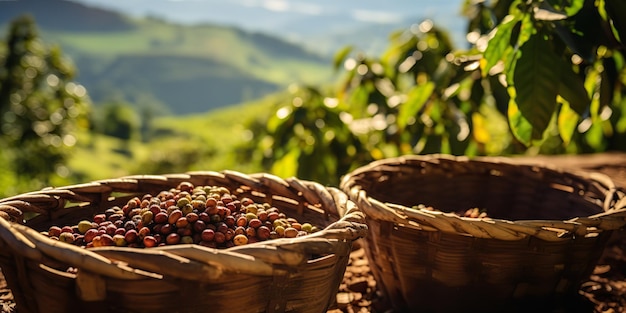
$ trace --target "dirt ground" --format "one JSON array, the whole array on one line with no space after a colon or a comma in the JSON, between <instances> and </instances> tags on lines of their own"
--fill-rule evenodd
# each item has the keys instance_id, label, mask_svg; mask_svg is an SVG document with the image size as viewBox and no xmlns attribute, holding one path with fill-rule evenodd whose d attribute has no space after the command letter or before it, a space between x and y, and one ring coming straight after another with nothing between
<instances>
[{"instance_id":1,"label":"dirt ground","mask_svg":"<svg viewBox=\"0 0 626 313\"><path fill-rule=\"evenodd\" d=\"M607 245L605 252L591 275L581 286L579 290L581 307L589 308L588 312L608 313L619 312L626 312L626 230L615 233ZM376 287L376 282L372 276L364 250L357 241L354 248L337 297L337 307L327 313L395 313L380 292ZM524 158L518 158L522 162L537 162L570 169L601 172L611 177L616 184L626 189L626 154L615 154L609 153L585 156L559 156ZM1 273L0 274L0 313L18 312L15 308L12 295Z\"/></svg>"}]
</instances>

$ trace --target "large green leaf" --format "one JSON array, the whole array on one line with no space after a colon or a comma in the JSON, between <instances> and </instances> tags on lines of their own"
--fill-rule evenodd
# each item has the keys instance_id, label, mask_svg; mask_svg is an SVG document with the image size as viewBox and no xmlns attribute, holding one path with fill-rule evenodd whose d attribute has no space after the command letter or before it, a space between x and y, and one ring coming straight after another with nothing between
<instances>
[{"instance_id":1,"label":"large green leaf","mask_svg":"<svg viewBox=\"0 0 626 313\"><path fill-rule=\"evenodd\" d=\"M400 129L404 129L407 125L410 118L415 117L418 112L423 106L432 94L435 86L433 82L430 81L423 84L415 86L409 93L408 96L407 101L403 104L401 106L398 113L397 122Z\"/></svg>"},{"instance_id":2,"label":"large green leaf","mask_svg":"<svg viewBox=\"0 0 626 313\"><path fill-rule=\"evenodd\" d=\"M580 115L583 115L590 105L590 99L584 85L583 79L572 70L571 66L561 59L558 65L560 68L560 80L558 92L560 96L566 100L574 111Z\"/></svg>"},{"instance_id":3,"label":"large green leaf","mask_svg":"<svg viewBox=\"0 0 626 313\"><path fill-rule=\"evenodd\" d=\"M516 91L516 97L515 101L521 114L533 127L532 138L539 139L551 120L554 111L556 107L556 99L559 89L559 68L553 65L559 64L560 60L551 48L551 43L542 34L533 34L520 49L521 55L517 61L515 66L513 80Z\"/></svg>"}]
</instances>

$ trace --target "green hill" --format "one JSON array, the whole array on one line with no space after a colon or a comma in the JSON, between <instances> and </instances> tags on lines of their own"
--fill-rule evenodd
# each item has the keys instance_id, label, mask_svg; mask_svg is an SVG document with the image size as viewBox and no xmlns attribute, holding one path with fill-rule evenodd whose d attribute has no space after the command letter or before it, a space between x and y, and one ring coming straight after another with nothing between
<instances>
[{"instance_id":1,"label":"green hill","mask_svg":"<svg viewBox=\"0 0 626 313\"><path fill-rule=\"evenodd\" d=\"M10 2L0 2L0 22L5 35L10 14L17 15L27 13L33 15L46 42L59 44L65 54L73 60L78 70L77 80L86 87L95 104L110 100L123 100L140 107L151 107L159 113L188 114L202 112L243 102L280 90L293 83L313 84L328 81L332 74L329 60L307 51L301 47L264 34L247 32L233 27L214 25L194 25L190 26L174 24L156 18L134 19L101 9L95 9L69 1L49 0L23 0ZM64 17L66 21L62 23L60 17Z\"/></svg>"},{"instance_id":2,"label":"green hill","mask_svg":"<svg viewBox=\"0 0 626 313\"><path fill-rule=\"evenodd\" d=\"M133 23L121 14L103 9L93 8L74 2L62 0L21 0L17 1L0 1L0 23L4 24L20 14L28 13L37 18L40 27L51 30L66 30L79 32L86 31L101 31L99 32L130 30L134 27Z\"/></svg>"}]
</instances>

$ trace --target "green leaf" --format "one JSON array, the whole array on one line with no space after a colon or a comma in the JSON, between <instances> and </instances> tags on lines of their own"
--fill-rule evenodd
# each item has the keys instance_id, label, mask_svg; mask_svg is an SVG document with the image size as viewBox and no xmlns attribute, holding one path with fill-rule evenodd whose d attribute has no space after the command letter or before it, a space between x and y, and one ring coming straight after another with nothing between
<instances>
[{"instance_id":1,"label":"green leaf","mask_svg":"<svg viewBox=\"0 0 626 313\"><path fill-rule=\"evenodd\" d=\"M606 106L609 106L612 100L613 90L612 85L608 76L607 70L605 68L605 70L601 72L601 79L600 84L599 95L600 107L602 108Z\"/></svg>"},{"instance_id":2,"label":"green leaf","mask_svg":"<svg viewBox=\"0 0 626 313\"><path fill-rule=\"evenodd\" d=\"M526 14L522 18L514 46L514 49L511 49L504 60L505 62L505 66L504 71L506 75L506 80L508 85L514 85L513 81L516 64L521 55L520 48L521 47L536 33L536 30L530 15Z\"/></svg>"},{"instance_id":3,"label":"green leaf","mask_svg":"<svg viewBox=\"0 0 626 313\"><path fill-rule=\"evenodd\" d=\"M532 138L541 138L543 132L547 127L551 119L556 106L556 99L559 89L559 69L554 67L560 60L558 56L550 49L552 45L545 37L539 34L534 34L520 49L521 55L516 64L513 79L516 95L515 101L518 106L520 112L533 128Z\"/></svg>"},{"instance_id":4,"label":"green leaf","mask_svg":"<svg viewBox=\"0 0 626 313\"><path fill-rule=\"evenodd\" d=\"M516 48L522 47L531 37L537 33L537 28L536 30L534 22L532 19L530 14L527 14L522 17L520 31L516 44Z\"/></svg>"},{"instance_id":5,"label":"green leaf","mask_svg":"<svg viewBox=\"0 0 626 313\"><path fill-rule=\"evenodd\" d=\"M275 161L272 166L271 170L273 174L283 178L288 177L296 176L298 169L298 159L300 156L300 149L290 149L288 153L281 158Z\"/></svg>"},{"instance_id":6,"label":"green leaf","mask_svg":"<svg viewBox=\"0 0 626 313\"><path fill-rule=\"evenodd\" d=\"M576 111L572 109L567 101L563 101L559 114L558 113L557 123L559 134L565 144L565 145L569 144L574 133L577 127L580 116Z\"/></svg>"},{"instance_id":7,"label":"green leaf","mask_svg":"<svg viewBox=\"0 0 626 313\"><path fill-rule=\"evenodd\" d=\"M603 129L601 121L593 121L589 129L584 136L586 140L588 145L596 152L605 150L605 145Z\"/></svg>"},{"instance_id":8,"label":"green leaf","mask_svg":"<svg viewBox=\"0 0 626 313\"><path fill-rule=\"evenodd\" d=\"M565 62L561 59L559 64L560 68L560 77L559 90L558 92L561 97L566 100L574 111L580 115L583 115L590 105L590 99L584 85L583 79L576 74L572 69L570 65Z\"/></svg>"},{"instance_id":9,"label":"green leaf","mask_svg":"<svg viewBox=\"0 0 626 313\"><path fill-rule=\"evenodd\" d=\"M488 42L487 47L483 55L483 60L481 61L483 77L486 77L490 69L498 63L503 57L508 48L510 50L510 42L512 31L516 24L520 22L518 16L508 15L503 21L494 31L493 37Z\"/></svg>"},{"instance_id":10,"label":"green leaf","mask_svg":"<svg viewBox=\"0 0 626 313\"><path fill-rule=\"evenodd\" d=\"M337 70L341 68L342 64L348 55L352 52L353 48L353 47L349 45L342 48L334 55L333 60L333 66L334 70Z\"/></svg>"},{"instance_id":11,"label":"green leaf","mask_svg":"<svg viewBox=\"0 0 626 313\"><path fill-rule=\"evenodd\" d=\"M411 117L415 117L417 113L423 106L432 94L435 86L433 82L429 81L427 83L415 86L409 93L408 96L407 101L403 104L401 106L398 113L397 122L400 129L404 129L407 125L408 121Z\"/></svg>"},{"instance_id":12,"label":"green leaf","mask_svg":"<svg viewBox=\"0 0 626 313\"><path fill-rule=\"evenodd\" d=\"M611 19L614 31L617 35L618 39L624 44L626 44L626 1L622 0L604 0L605 4L605 8L606 12Z\"/></svg>"},{"instance_id":13,"label":"green leaf","mask_svg":"<svg viewBox=\"0 0 626 313\"><path fill-rule=\"evenodd\" d=\"M583 6L585 2L585 0L572 0L569 6L564 7L564 11L568 16L572 16L579 12L580 10Z\"/></svg>"},{"instance_id":14,"label":"green leaf","mask_svg":"<svg viewBox=\"0 0 626 313\"><path fill-rule=\"evenodd\" d=\"M508 106L508 117L512 133L513 133L514 137L526 146L530 146L534 138L533 133L534 132L533 127L528 121L521 113L517 105L514 100L512 96Z\"/></svg>"}]
</instances>

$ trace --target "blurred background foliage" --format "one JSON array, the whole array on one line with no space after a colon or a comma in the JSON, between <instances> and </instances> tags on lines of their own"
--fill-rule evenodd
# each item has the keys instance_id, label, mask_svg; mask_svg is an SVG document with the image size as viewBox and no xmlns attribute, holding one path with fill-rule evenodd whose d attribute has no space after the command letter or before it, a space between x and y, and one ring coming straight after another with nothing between
<instances>
[{"instance_id":1,"label":"blurred background foliage","mask_svg":"<svg viewBox=\"0 0 626 313\"><path fill-rule=\"evenodd\" d=\"M475 1L467 0L460 6L467 21L467 46L455 47L445 29L430 20L424 20L407 29L390 34L388 48L379 56L367 55L349 46L338 51L331 65L339 77L337 81L321 85L296 85L268 97L195 116L155 117L148 111L137 112L124 101L114 101L92 111L86 89L72 81L74 68L63 58L59 47L45 47L39 41L32 21L20 18L14 22L5 46L0 49L0 105L2 121L0 163L0 195L7 195L53 184L74 183L132 173L156 174L198 170L232 169L247 172L264 171L283 177L296 176L335 186L341 177L351 170L374 160L406 154L446 153L457 155L576 154L626 149L626 70L624 64L626 29L626 3L621 0L525 0Z\"/></svg>"},{"instance_id":2,"label":"blurred background foliage","mask_svg":"<svg viewBox=\"0 0 626 313\"><path fill-rule=\"evenodd\" d=\"M0 131L0 161L3 173L0 177L4 193L15 192L19 190L39 187L70 175L66 163L70 150L77 143L76 133L89 126L88 118L89 102L86 89L82 86L71 81L76 71L69 60L64 58L58 46L46 47L40 39L33 20L27 17L16 19L12 24L5 47L0 55L0 61L3 65L0 72L0 116L2 120Z\"/></svg>"},{"instance_id":3,"label":"blurred background foliage","mask_svg":"<svg viewBox=\"0 0 626 313\"><path fill-rule=\"evenodd\" d=\"M351 161L349 169L374 160L406 154L445 153L457 155L490 155L588 153L612 150L624 150L626 130L624 87L626 80L624 61L626 31L620 23L626 16L625 2L611 0L601 1L578 0L566 1L464 1L463 11L468 20L467 36L468 49L453 47L448 35L430 20L426 20L408 29L391 34L388 49L379 57L364 55L348 47L338 52L334 61L335 69L344 73L337 88L327 91L308 88L306 93L315 96L316 101L284 101L264 132L257 132L257 138L251 141L250 149L264 152L266 170L272 170L277 164L281 164L281 174L308 177L330 177L323 182L335 184L345 170L325 174L330 168L346 169L338 166L328 166L350 155ZM306 150L302 148L313 135L299 130L316 129L308 121L300 122L281 112L313 110L324 103L328 112L338 112L342 123L333 129L316 128L318 132L349 133L356 137L346 136L343 143L335 143L334 153L327 153L327 146L311 145ZM262 144L282 139L286 131L274 132L277 128L308 137L280 141L280 148L270 149ZM310 157L327 166L311 166ZM292 100L301 99L302 95L294 94Z\"/></svg>"}]
</instances>

